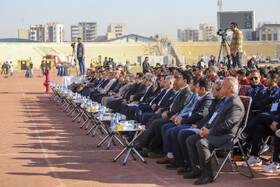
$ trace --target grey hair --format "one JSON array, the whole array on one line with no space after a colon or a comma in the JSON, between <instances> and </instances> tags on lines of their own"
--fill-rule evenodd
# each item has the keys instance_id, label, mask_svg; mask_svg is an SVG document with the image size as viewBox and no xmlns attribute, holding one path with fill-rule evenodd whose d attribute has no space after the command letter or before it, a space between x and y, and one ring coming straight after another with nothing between
<instances>
[{"instance_id":1,"label":"grey hair","mask_svg":"<svg viewBox=\"0 0 280 187\"><path fill-rule=\"evenodd\" d=\"M170 82L172 82L172 84L174 84L175 78L172 76L166 76L168 77L164 78Z\"/></svg>"},{"instance_id":2,"label":"grey hair","mask_svg":"<svg viewBox=\"0 0 280 187\"><path fill-rule=\"evenodd\" d=\"M217 84L217 91L220 91L221 89L221 85L222 85L224 81L222 80L216 80L215 83L216 86Z\"/></svg>"},{"instance_id":3,"label":"grey hair","mask_svg":"<svg viewBox=\"0 0 280 187\"><path fill-rule=\"evenodd\" d=\"M151 74L148 74L147 76L147 80L153 83L154 85L156 81L156 79L155 75Z\"/></svg>"},{"instance_id":4,"label":"grey hair","mask_svg":"<svg viewBox=\"0 0 280 187\"><path fill-rule=\"evenodd\" d=\"M235 95L236 93L237 95L238 91L239 84L234 81L230 79L229 78L229 82L232 87L232 91Z\"/></svg>"},{"instance_id":5,"label":"grey hair","mask_svg":"<svg viewBox=\"0 0 280 187\"><path fill-rule=\"evenodd\" d=\"M215 66L211 66L210 65L209 70L210 68L217 73L218 72L218 68Z\"/></svg>"}]
</instances>

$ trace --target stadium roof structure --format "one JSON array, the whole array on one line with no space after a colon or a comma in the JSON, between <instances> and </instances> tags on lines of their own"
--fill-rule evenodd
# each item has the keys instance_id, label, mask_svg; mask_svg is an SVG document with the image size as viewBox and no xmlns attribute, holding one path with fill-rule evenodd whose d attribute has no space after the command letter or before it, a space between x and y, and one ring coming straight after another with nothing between
<instances>
[{"instance_id":1,"label":"stadium roof structure","mask_svg":"<svg viewBox=\"0 0 280 187\"><path fill-rule=\"evenodd\" d=\"M0 43L37 43L40 41L31 40L27 39L15 38L0 38Z\"/></svg>"},{"instance_id":2,"label":"stadium roof structure","mask_svg":"<svg viewBox=\"0 0 280 187\"><path fill-rule=\"evenodd\" d=\"M145 42L157 42L157 40L150 38L134 34L130 34L128 35L127 35L120 37L105 41L106 42L111 42L120 41L127 38L131 39L135 39L135 37L139 38L136 40L141 41L145 40Z\"/></svg>"}]
</instances>

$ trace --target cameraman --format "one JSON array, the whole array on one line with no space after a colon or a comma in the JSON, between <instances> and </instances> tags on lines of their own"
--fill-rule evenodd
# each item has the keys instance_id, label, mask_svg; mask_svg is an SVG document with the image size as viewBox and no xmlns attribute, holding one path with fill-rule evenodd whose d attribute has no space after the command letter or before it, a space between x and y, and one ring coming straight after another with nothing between
<instances>
[{"instance_id":1,"label":"cameraman","mask_svg":"<svg viewBox=\"0 0 280 187\"><path fill-rule=\"evenodd\" d=\"M85 65L84 61L85 57L84 55L85 53L84 46L80 37L78 39L77 54L77 58L79 62L80 73L81 75L85 75Z\"/></svg>"},{"instance_id":2,"label":"cameraman","mask_svg":"<svg viewBox=\"0 0 280 187\"><path fill-rule=\"evenodd\" d=\"M236 22L232 22L230 27L233 32L232 40L230 45L230 49L232 57L233 65L234 67L238 66L239 68L243 69L242 61L243 47L243 34L238 28L238 26Z\"/></svg>"}]
</instances>

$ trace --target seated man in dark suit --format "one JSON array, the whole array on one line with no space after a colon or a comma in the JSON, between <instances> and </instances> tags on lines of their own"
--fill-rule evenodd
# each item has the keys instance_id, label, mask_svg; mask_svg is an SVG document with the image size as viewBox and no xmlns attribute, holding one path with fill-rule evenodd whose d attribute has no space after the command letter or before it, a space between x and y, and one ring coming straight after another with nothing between
<instances>
[{"instance_id":1,"label":"seated man in dark suit","mask_svg":"<svg viewBox=\"0 0 280 187\"><path fill-rule=\"evenodd\" d=\"M207 116L209 112L209 109L214 99L211 90L211 81L206 77L201 79L200 78L198 90L199 99L195 106L193 111L187 116L182 118L178 118L175 122L176 123L168 123L164 125L163 126L161 130L162 134L163 142L163 152L168 153L167 156L162 159L157 161L157 163L161 164L165 164L172 160L173 157L172 150L176 146L175 144L172 148L173 143L178 144L177 138L173 139L172 138L172 132L174 131L179 132L180 129L189 128L191 127L191 124L194 124L201 120ZM177 164L173 163L172 167L176 165L176 166L180 167L180 165L176 163Z\"/></svg>"},{"instance_id":2,"label":"seated man in dark suit","mask_svg":"<svg viewBox=\"0 0 280 187\"><path fill-rule=\"evenodd\" d=\"M165 108L170 106L174 99L175 93L175 91L173 87L175 79L173 76L167 76L165 79L164 87L166 91L165 93L159 101L158 103L154 103L150 108L147 108L144 112L142 109L142 114L140 118L140 121L142 125L145 125L150 118L154 116L159 115L164 111L161 111Z\"/></svg>"},{"instance_id":3,"label":"seated man in dark suit","mask_svg":"<svg viewBox=\"0 0 280 187\"><path fill-rule=\"evenodd\" d=\"M161 127L166 123L172 122L176 117L185 116L183 115L188 115L189 112L193 110L195 102L196 103L198 99L198 97L196 91L196 87L198 84L200 78L198 77L193 77L188 74L183 73L183 80L182 80L180 79L179 85L183 81L183 83L188 85L182 90L187 89L186 95L190 94L189 95L185 101L186 102L182 102L183 106L179 105L178 106L180 106L181 110L180 112L174 113L174 111L178 111L177 108L177 105L174 104L179 102L180 98L179 96L175 99L170 111L166 112L166 113L168 117L166 117L164 113L160 116L151 118L146 125L146 131L142 133L135 144L137 148L137 149L141 149L144 147L150 149L148 150L146 149L141 152L143 155L147 155L149 150L150 154L152 152L156 152L157 150L161 150L162 152L162 144ZM188 87L191 92L189 93L188 88Z\"/></svg>"},{"instance_id":4,"label":"seated man in dark suit","mask_svg":"<svg viewBox=\"0 0 280 187\"><path fill-rule=\"evenodd\" d=\"M152 97L155 91L154 87L155 89L156 78L153 74L149 73L146 73L144 76L144 82L147 88L146 89L144 93L139 93L135 95L131 95L130 98L130 102L126 104L122 104L121 106L122 110L121 113L125 114L127 117L127 119L132 120L134 117L136 109L141 103L147 103L150 101L150 97Z\"/></svg>"},{"instance_id":5,"label":"seated man in dark suit","mask_svg":"<svg viewBox=\"0 0 280 187\"><path fill-rule=\"evenodd\" d=\"M238 92L238 80L233 77L229 77L224 80L221 88L221 92L225 98L221 102L217 104L216 110L209 121L209 129L204 127L201 130L200 134L193 135L188 138L186 142L191 163L192 171L184 174L184 178L189 179L195 178L199 178L194 184L198 185L201 184L206 184L213 181L213 174L211 166L211 153L214 148L218 147L226 149L233 149L233 144L232 139L235 137L243 118L245 111L244 106L237 94Z\"/></svg>"},{"instance_id":6,"label":"seated man in dark suit","mask_svg":"<svg viewBox=\"0 0 280 187\"><path fill-rule=\"evenodd\" d=\"M144 93L146 88L145 84L142 81L144 75L141 73L137 73L136 76L136 80L135 78L136 83L129 88L128 89L124 95L123 94L123 99L120 99L112 102L110 108L111 106L111 110L112 108L114 112L120 112L121 110L120 105L123 104L127 103L129 100L131 95L139 94L140 93Z\"/></svg>"},{"instance_id":7,"label":"seated man in dark suit","mask_svg":"<svg viewBox=\"0 0 280 187\"><path fill-rule=\"evenodd\" d=\"M140 122L140 120L142 113L147 112L145 111L150 111L152 106L157 104L159 102L166 92L166 89L164 88L165 82L165 77L163 77L159 82L159 86L157 91L153 95L150 99L149 97L149 102L147 103L140 103L137 107L135 112L134 110L134 120L137 120L135 121Z\"/></svg>"},{"instance_id":8,"label":"seated man in dark suit","mask_svg":"<svg viewBox=\"0 0 280 187\"><path fill-rule=\"evenodd\" d=\"M177 174L181 175L190 171L191 167L190 163L187 149L186 144L186 139L190 136L201 133L200 132L200 130L203 126L207 126L208 122L212 116L216 109L217 104L222 98L223 97L220 91L223 80L217 80L214 85L212 89L213 96L215 99L210 106L208 115L201 120L191 125L189 129L188 127L181 129L180 126L176 127L173 128L171 133L172 143L171 145L172 149L172 153L174 157L174 161L170 165L166 165L166 169L174 169L178 168Z\"/></svg>"}]
</instances>

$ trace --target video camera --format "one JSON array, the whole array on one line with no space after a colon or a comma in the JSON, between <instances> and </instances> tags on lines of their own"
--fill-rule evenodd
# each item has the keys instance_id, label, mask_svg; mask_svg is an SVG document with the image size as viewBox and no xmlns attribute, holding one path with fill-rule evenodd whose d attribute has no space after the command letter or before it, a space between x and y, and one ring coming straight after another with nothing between
<instances>
[{"instance_id":1,"label":"video camera","mask_svg":"<svg viewBox=\"0 0 280 187\"><path fill-rule=\"evenodd\" d=\"M227 32L228 28L227 28L224 30L220 29L217 31L217 35L224 37L227 36Z\"/></svg>"},{"instance_id":2,"label":"video camera","mask_svg":"<svg viewBox=\"0 0 280 187\"><path fill-rule=\"evenodd\" d=\"M73 54L75 51L76 42L72 42L71 44L72 50L73 48Z\"/></svg>"},{"instance_id":3,"label":"video camera","mask_svg":"<svg viewBox=\"0 0 280 187\"><path fill-rule=\"evenodd\" d=\"M76 42L72 42L74 43L71 43L71 47L74 48L75 48Z\"/></svg>"}]
</instances>

